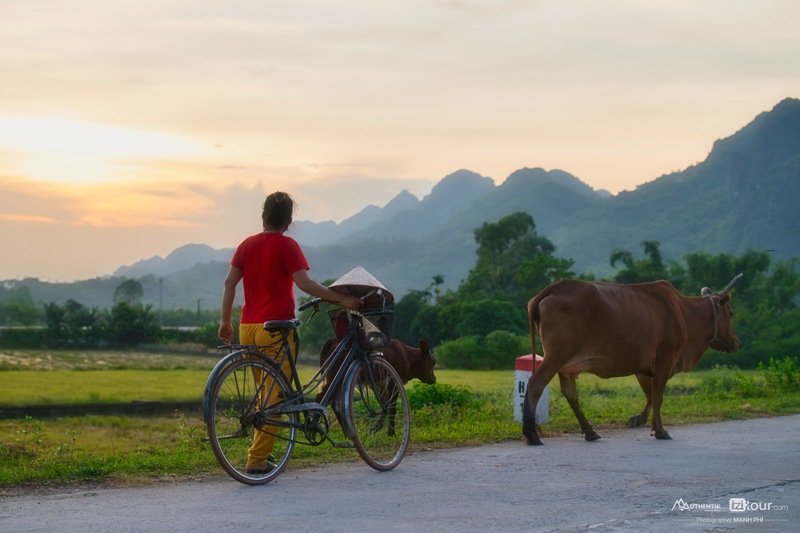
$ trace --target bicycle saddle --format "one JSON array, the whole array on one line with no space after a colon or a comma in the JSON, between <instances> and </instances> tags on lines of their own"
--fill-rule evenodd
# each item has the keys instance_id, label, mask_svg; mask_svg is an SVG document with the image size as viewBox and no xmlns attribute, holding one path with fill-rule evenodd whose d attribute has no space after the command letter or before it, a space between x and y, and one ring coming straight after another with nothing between
<instances>
[{"instance_id":1,"label":"bicycle saddle","mask_svg":"<svg viewBox=\"0 0 800 533\"><path fill-rule=\"evenodd\" d=\"M290 320L276 320L266 321L263 326L265 330L272 330L290 328L295 328L301 324L300 320L296 319L292 319Z\"/></svg>"}]
</instances>

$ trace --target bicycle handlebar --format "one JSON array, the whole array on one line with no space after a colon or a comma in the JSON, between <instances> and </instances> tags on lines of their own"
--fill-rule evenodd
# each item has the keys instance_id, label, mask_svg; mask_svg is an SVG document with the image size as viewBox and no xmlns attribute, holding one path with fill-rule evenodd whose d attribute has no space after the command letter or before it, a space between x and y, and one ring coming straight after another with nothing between
<instances>
[{"instance_id":1,"label":"bicycle handlebar","mask_svg":"<svg viewBox=\"0 0 800 533\"><path fill-rule=\"evenodd\" d=\"M308 308L317 305L320 301L324 301L323 300L322 298L315 298L313 299L300 305L298 309L299 311L303 311Z\"/></svg>"},{"instance_id":2,"label":"bicycle handlebar","mask_svg":"<svg viewBox=\"0 0 800 533\"><path fill-rule=\"evenodd\" d=\"M299 311L303 311L308 308L313 306L316 307L321 301L328 301L322 298L315 298L305 303L300 305L298 309ZM363 302L370 297L376 294L381 294L381 289L377 288L370 291L360 298Z\"/></svg>"}]
</instances>

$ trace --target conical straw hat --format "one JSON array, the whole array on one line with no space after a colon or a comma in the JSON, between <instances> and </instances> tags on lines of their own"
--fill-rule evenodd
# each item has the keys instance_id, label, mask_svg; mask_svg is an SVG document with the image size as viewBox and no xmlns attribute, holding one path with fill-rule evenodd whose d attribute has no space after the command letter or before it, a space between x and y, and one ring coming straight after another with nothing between
<instances>
[{"instance_id":1,"label":"conical straw hat","mask_svg":"<svg viewBox=\"0 0 800 533\"><path fill-rule=\"evenodd\" d=\"M395 300L393 294L378 280L361 266L357 266L330 285L330 288L337 291L361 297L373 290L377 288L382 290L382 296L372 296L365 302L365 306L371 306L391 303Z\"/></svg>"}]
</instances>

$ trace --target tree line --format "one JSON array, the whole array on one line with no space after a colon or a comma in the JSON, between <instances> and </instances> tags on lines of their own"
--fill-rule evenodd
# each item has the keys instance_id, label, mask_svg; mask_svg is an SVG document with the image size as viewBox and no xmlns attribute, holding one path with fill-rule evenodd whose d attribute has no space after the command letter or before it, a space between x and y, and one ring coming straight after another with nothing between
<instances>
[{"instance_id":1,"label":"tree line","mask_svg":"<svg viewBox=\"0 0 800 533\"><path fill-rule=\"evenodd\" d=\"M137 280L130 279L124 281L115 289L112 307L108 309L86 306L71 299L62 304L50 302L40 307L35 304L27 287L23 286L10 289L0 287L0 324L7 327L0 336L0 346L36 348L86 348L103 347L128 348L148 344L171 344L192 343L215 347L220 342L216 339L218 310L195 311L183 309L164 311L155 311L151 305L142 305L143 288Z\"/></svg>"}]
</instances>

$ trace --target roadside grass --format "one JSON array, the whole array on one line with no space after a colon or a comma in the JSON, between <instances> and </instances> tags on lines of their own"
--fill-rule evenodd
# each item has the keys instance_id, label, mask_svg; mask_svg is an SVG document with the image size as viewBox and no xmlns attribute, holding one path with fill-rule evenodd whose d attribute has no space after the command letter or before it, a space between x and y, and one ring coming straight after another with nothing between
<instances>
[{"instance_id":1,"label":"roadside grass","mask_svg":"<svg viewBox=\"0 0 800 533\"><path fill-rule=\"evenodd\" d=\"M171 416L91 416L33 419L0 420L0 494L82 482L128 483L166 478L223 475L205 439L206 431L200 412L176 412ZM45 368L0 371L0 410L2 406L94 402L123 402L144 399L154 401L200 401L207 377L217 358L144 354L125 352L63 352L43 354L31 352L22 357L50 361L53 366ZM515 371L469 371L438 369L436 386L412 382L407 386L413 414L411 451L515 440L522 442L520 424L513 419ZM669 382L662 413L667 428L684 424L800 413L800 391L795 387L775 387L780 380L767 379L769 371L718 367L711 370L677 375ZM625 427L628 417L641 411L645 399L634 377L605 380L584 373L577 382L583 410L601 435L604 428ZM559 390L557 378L549 384L549 422L540 427L544 439L565 435L582 439L575 417ZM323 463L360 460L355 451L322 446L297 445L290 469ZM302 366L301 378L309 378L317 369ZM100 365L100 360L109 365L102 370L86 371ZM7 352L1 352L0 361L8 365ZM781 372L795 376L796 368Z\"/></svg>"}]
</instances>

